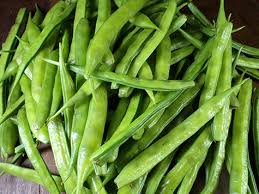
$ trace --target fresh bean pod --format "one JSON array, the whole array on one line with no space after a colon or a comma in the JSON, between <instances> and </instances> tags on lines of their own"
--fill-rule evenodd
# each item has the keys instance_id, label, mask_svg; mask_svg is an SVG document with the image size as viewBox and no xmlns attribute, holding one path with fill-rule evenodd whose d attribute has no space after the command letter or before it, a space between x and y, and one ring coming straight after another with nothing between
<instances>
[{"instance_id":1,"label":"fresh bean pod","mask_svg":"<svg viewBox=\"0 0 259 194\"><path fill-rule=\"evenodd\" d=\"M240 104L239 108L235 110L232 137L232 142L231 146L232 152L232 160L240 162L232 162L230 174L230 181L229 192L232 193L238 192L239 193L246 193L248 186L248 168L247 164L248 152L247 154L248 146L248 135L250 119L251 104L252 92L252 81L248 79L242 86L239 93L238 98Z\"/></svg>"},{"instance_id":2,"label":"fresh bean pod","mask_svg":"<svg viewBox=\"0 0 259 194\"><path fill-rule=\"evenodd\" d=\"M58 189L56 184L49 172L47 168L45 163L41 157L36 147L31 134L29 124L27 119L26 114L24 109L20 109L19 113L18 114L18 124L19 134L22 142L24 146L26 152L33 166L37 172L39 174L44 185L49 191L51 193L56 194L60 193L59 189Z\"/></svg>"},{"instance_id":3,"label":"fresh bean pod","mask_svg":"<svg viewBox=\"0 0 259 194\"><path fill-rule=\"evenodd\" d=\"M259 129L258 119L259 113L259 90L257 89L256 88L255 95L253 103L253 128L252 126L253 131L253 135L254 149L255 164L257 171L256 169L257 174L256 172L257 177L259 177L259 165L258 167L259 161Z\"/></svg>"},{"instance_id":4,"label":"fresh bean pod","mask_svg":"<svg viewBox=\"0 0 259 194\"><path fill-rule=\"evenodd\" d=\"M89 107L89 111L84 133L78 152L77 171L79 173L77 179L77 194L83 186L84 181L86 180L89 175L93 172L93 168L92 164L90 160L90 157L93 152L99 148L102 142L105 123L106 119L107 109L107 92L104 86L100 86L95 92L95 99L92 97ZM95 117L99 119L98 123L94 121Z\"/></svg>"},{"instance_id":5,"label":"fresh bean pod","mask_svg":"<svg viewBox=\"0 0 259 194\"><path fill-rule=\"evenodd\" d=\"M70 176L66 178L67 172L67 170L69 166L70 159L68 146L66 136L63 125L60 119L61 118L57 118L53 120L51 120L48 124L48 131L50 135L50 141L54 156L55 162L56 165L59 173L64 184L64 187L67 193L73 193L75 185L76 185L77 178L76 180L76 174L74 170L70 173ZM80 193L84 193L83 191Z\"/></svg>"},{"instance_id":6,"label":"fresh bean pod","mask_svg":"<svg viewBox=\"0 0 259 194\"><path fill-rule=\"evenodd\" d=\"M160 183L160 182L167 171L171 163L175 153L174 152L167 157L153 169L150 173L150 174L147 179L146 188L145 193L148 194L155 194L157 190Z\"/></svg>"},{"instance_id":7,"label":"fresh bean pod","mask_svg":"<svg viewBox=\"0 0 259 194\"><path fill-rule=\"evenodd\" d=\"M132 87L132 88L145 89L157 91L173 91L185 89L191 87L192 87L196 84L192 81L188 81L168 80L149 80L138 78L133 78L129 76L121 74L117 74L112 72L103 72L99 71L92 74L91 77L105 81L119 83L119 84Z\"/></svg>"},{"instance_id":8,"label":"fresh bean pod","mask_svg":"<svg viewBox=\"0 0 259 194\"><path fill-rule=\"evenodd\" d=\"M52 100L53 91L51 89L54 87L55 77L57 71L57 67L49 64L47 64L45 72L44 79L42 84L42 88L40 94L39 102L37 104L36 112L37 124L40 128L43 126L49 116ZM58 60L58 51L56 50L50 54L50 58L53 60Z\"/></svg>"}]
</instances>

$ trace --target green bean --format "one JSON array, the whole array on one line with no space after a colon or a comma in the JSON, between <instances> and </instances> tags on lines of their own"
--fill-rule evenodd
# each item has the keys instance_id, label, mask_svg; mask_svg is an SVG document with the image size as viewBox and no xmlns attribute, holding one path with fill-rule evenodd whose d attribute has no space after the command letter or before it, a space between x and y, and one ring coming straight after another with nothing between
<instances>
[{"instance_id":1,"label":"green bean","mask_svg":"<svg viewBox=\"0 0 259 194\"><path fill-rule=\"evenodd\" d=\"M10 118L12 114L20 108L23 104L25 100L25 98L23 94L17 101L12 104L9 105L2 116L0 118L0 124L1 124L9 118Z\"/></svg>"},{"instance_id":2,"label":"green bean","mask_svg":"<svg viewBox=\"0 0 259 194\"><path fill-rule=\"evenodd\" d=\"M231 39L230 39L223 56L222 66L221 73L220 75L216 93L220 93L230 88L231 88L232 76L232 43ZM215 116L212 126L212 132L214 140L218 141L222 141L226 139L228 128L227 126L229 125L228 122L229 122L227 118L230 113L229 106L230 102L228 102L228 104L224 107L220 113Z\"/></svg>"},{"instance_id":3,"label":"green bean","mask_svg":"<svg viewBox=\"0 0 259 194\"><path fill-rule=\"evenodd\" d=\"M68 5L66 9L57 17L55 17L49 25L45 27L39 36L35 41L30 47L28 51L26 52L22 61L22 64L20 65L18 70L14 81L12 87L10 91L10 97L12 94L12 92L18 83L24 71L33 58L38 52L42 46L46 41L51 33L55 30L57 26L65 20L66 20L73 10L74 9L74 5L72 4L70 5Z\"/></svg>"},{"instance_id":4,"label":"green bean","mask_svg":"<svg viewBox=\"0 0 259 194\"><path fill-rule=\"evenodd\" d=\"M139 78L148 79L153 79L153 74L151 68L148 63L145 63L142 67L139 72ZM145 90L148 95L148 96L150 99L149 101L150 105L155 104L156 102L156 98L152 90ZM136 140L140 139L143 135L145 130L145 125L143 125L143 127L138 130L132 137ZM149 105L145 104L143 104L139 110L139 112L143 113L147 109ZM147 101L146 99L145 102Z\"/></svg>"},{"instance_id":5,"label":"green bean","mask_svg":"<svg viewBox=\"0 0 259 194\"><path fill-rule=\"evenodd\" d=\"M225 134L224 138L222 141L216 143L216 147L214 152L213 161L212 161L207 182L201 193L202 194L209 193L213 193L215 190L217 186L222 168L225 157L225 149L227 141L227 134ZM226 129L227 129L230 127L231 121L231 112L229 112L229 114L227 116L225 125ZM228 130L226 130L226 132L224 133L228 133Z\"/></svg>"},{"instance_id":6,"label":"green bean","mask_svg":"<svg viewBox=\"0 0 259 194\"><path fill-rule=\"evenodd\" d=\"M147 89L157 91L172 91L185 89L191 87L195 85L193 81L188 81L168 80L149 80L137 78L133 78L129 76L121 74L117 74L112 72L94 72L91 76L91 77L105 81L111 82L115 82L119 84L124 85L135 88L143 89Z\"/></svg>"},{"instance_id":7,"label":"green bean","mask_svg":"<svg viewBox=\"0 0 259 194\"><path fill-rule=\"evenodd\" d=\"M63 58L66 63L68 60L69 55L70 51L70 47L69 49L70 43L70 38L71 34L69 33L71 33L69 29L67 28L69 27L65 27L61 41L62 42L61 49L63 54Z\"/></svg>"},{"instance_id":8,"label":"green bean","mask_svg":"<svg viewBox=\"0 0 259 194\"><path fill-rule=\"evenodd\" d=\"M105 123L106 119L107 107L107 92L104 86L100 86L95 92L95 98L96 99L92 98L89 106L89 111L84 133L80 146L78 153L77 170L78 174L77 183L77 192L80 190L83 185L84 182L87 178L92 172L93 171L93 167L91 161L90 162L90 157L93 152L99 148L102 142ZM94 122L95 118L98 118L98 122Z\"/></svg>"},{"instance_id":9,"label":"green bean","mask_svg":"<svg viewBox=\"0 0 259 194\"><path fill-rule=\"evenodd\" d=\"M259 126L258 122L259 110L259 89L256 89L255 94L254 100L253 103L253 124L252 128L253 132L254 152L254 157L255 159L256 173L259 178L259 146Z\"/></svg>"},{"instance_id":10,"label":"green bean","mask_svg":"<svg viewBox=\"0 0 259 194\"><path fill-rule=\"evenodd\" d=\"M38 54L35 58L33 63L36 65L33 65L32 80L32 85L31 83L32 90L32 94L36 103L39 103L43 86L44 78L46 73L46 67L48 66L48 71L52 70L53 72L55 68L56 67L50 67L46 64L48 63L41 59L49 57L49 54L53 48L54 47L57 34L58 31L55 31L47 40L44 47L40 50ZM36 40L35 38L34 42Z\"/></svg>"},{"instance_id":11,"label":"green bean","mask_svg":"<svg viewBox=\"0 0 259 194\"><path fill-rule=\"evenodd\" d=\"M23 8L19 10L19 11L16 18L15 23L11 28L6 40L5 41L2 45L2 50L12 50L15 45L16 40L16 36L17 36L20 30L22 24L25 18L26 14L26 10ZM11 56L9 52L5 52L1 54L0 61L0 76L1 78L4 74L4 72L9 60L10 60L10 56ZM4 96L4 82L0 83L0 115L2 115L4 113L6 100Z\"/></svg>"},{"instance_id":12,"label":"green bean","mask_svg":"<svg viewBox=\"0 0 259 194\"><path fill-rule=\"evenodd\" d=\"M102 181L99 176L95 175L91 175L89 179L91 180L89 181L90 183L91 190L93 194L107 194L107 192L104 187Z\"/></svg>"},{"instance_id":13,"label":"green bean","mask_svg":"<svg viewBox=\"0 0 259 194\"><path fill-rule=\"evenodd\" d=\"M178 189L177 194L183 194L190 193L190 192L195 181L197 177L199 170L206 158L207 152L205 151L202 155L198 162L194 165L194 167L188 171L183 179L179 188ZM208 148L207 149L208 151Z\"/></svg>"},{"instance_id":14,"label":"green bean","mask_svg":"<svg viewBox=\"0 0 259 194\"><path fill-rule=\"evenodd\" d=\"M242 67L236 67L237 70L239 70L253 78L259 80L259 71L255 69L248 68Z\"/></svg>"},{"instance_id":15,"label":"green bean","mask_svg":"<svg viewBox=\"0 0 259 194\"><path fill-rule=\"evenodd\" d=\"M37 184L43 185L44 186L43 182L41 179L41 178L38 173L34 170L17 166L12 164L6 163L0 163L0 169L1 169L5 172L17 177L21 178L27 181L33 182ZM56 183L60 191L64 191L64 189L62 185L62 181L60 177L58 176L52 176Z\"/></svg>"},{"instance_id":16,"label":"green bean","mask_svg":"<svg viewBox=\"0 0 259 194\"><path fill-rule=\"evenodd\" d=\"M248 146L248 137L250 113L251 106L252 88L252 80L247 80L241 88L239 94L238 99L240 103L239 109L236 109L235 112L233 128L232 137L232 157L233 161L239 161L238 163L232 162L230 174L230 180L229 193L246 193L248 184L248 171L247 162L248 152L247 154Z\"/></svg>"},{"instance_id":17,"label":"green bean","mask_svg":"<svg viewBox=\"0 0 259 194\"><path fill-rule=\"evenodd\" d=\"M237 66L250 68L253 69L259 69L259 59L255 58L251 58L243 56L239 56L239 57L236 63Z\"/></svg>"},{"instance_id":18,"label":"green bean","mask_svg":"<svg viewBox=\"0 0 259 194\"><path fill-rule=\"evenodd\" d=\"M236 50L240 50L238 49L242 48L242 52L249 55L257 57L259 56L259 49L257 48L252 47L247 45L242 44L235 41L233 41L233 43L232 47L236 49Z\"/></svg>"},{"instance_id":19,"label":"green bean","mask_svg":"<svg viewBox=\"0 0 259 194\"><path fill-rule=\"evenodd\" d=\"M227 19L225 13L225 9L224 4L225 4L224 0L220 0L220 5L217 19L216 26L218 28L223 25L227 22Z\"/></svg>"},{"instance_id":20,"label":"green bean","mask_svg":"<svg viewBox=\"0 0 259 194\"><path fill-rule=\"evenodd\" d=\"M85 77L89 77L99 64L111 44L121 29L128 21L131 17L132 17L143 7L147 0L141 0L137 2L133 0L129 0L126 4L121 7L111 15L98 31L91 41L91 42L88 49L87 56L87 62L85 72Z\"/></svg>"},{"instance_id":21,"label":"green bean","mask_svg":"<svg viewBox=\"0 0 259 194\"><path fill-rule=\"evenodd\" d=\"M132 17L129 21L133 24L139 27L143 28L158 29L156 25L145 15L143 13L140 13L136 14L133 18ZM127 1L123 1L115 0L115 4L119 7L120 7L127 3ZM147 4L143 5L146 6L146 5Z\"/></svg>"},{"instance_id":22,"label":"green bean","mask_svg":"<svg viewBox=\"0 0 259 194\"><path fill-rule=\"evenodd\" d=\"M63 98L63 100L65 103L74 95L75 91L74 84L72 79L70 75L65 66L63 55L61 48L61 44L59 44L59 61L60 65L59 67L61 82ZM73 114L73 108L69 108L65 110L65 129L68 137L70 140L71 135L71 131Z\"/></svg>"},{"instance_id":23,"label":"green bean","mask_svg":"<svg viewBox=\"0 0 259 194\"><path fill-rule=\"evenodd\" d=\"M201 11L191 2L188 5L189 10L192 12L192 13L198 20L200 22L205 26L208 27L213 28L212 24L211 23Z\"/></svg>"},{"instance_id":24,"label":"green bean","mask_svg":"<svg viewBox=\"0 0 259 194\"><path fill-rule=\"evenodd\" d=\"M171 51L179 49L185 47L189 46L192 44L189 41L185 39L181 36L178 36L176 37L171 40L172 42L171 47ZM198 39L201 39L202 38L202 34L197 32L193 32L195 33L192 33L192 36Z\"/></svg>"},{"instance_id":25,"label":"green bean","mask_svg":"<svg viewBox=\"0 0 259 194\"><path fill-rule=\"evenodd\" d=\"M56 14L58 15L59 14L65 9L66 5L64 1L60 1L56 3L47 13L41 25L41 28L45 28L47 26L51 23L53 19Z\"/></svg>"},{"instance_id":26,"label":"green bean","mask_svg":"<svg viewBox=\"0 0 259 194\"><path fill-rule=\"evenodd\" d=\"M172 52L171 57L171 59L170 64L173 65L177 63L183 59L187 57L192 54L195 49L195 47L191 46L186 46L188 47L184 47Z\"/></svg>"},{"instance_id":27,"label":"green bean","mask_svg":"<svg viewBox=\"0 0 259 194\"><path fill-rule=\"evenodd\" d=\"M131 193L137 194L141 194L141 192L144 186L147 176L147 174L144 175L138 179L131 183L120 188L119 187L118 194L133 194Z\"/></svg>"},{"instance_id":28,"label":"green bean","mask_svg":"<svg viewBox=\"0 0 259 194\"><path fill-rule=\"evenodd\" d=\"M142 13L140 13L136 14L131 20L130 18L130 22L136 26L143 28L151 29L155 29L158 30L159 28L151 21L149 17Z\"/></svg>"},{"instance_id":29,"label":"green bean","mask_svg":"<svg viewBox=\"0 0 259 194\"><path fill-rule=\"evenodd\" d=\"M110 0L106 0L102 1L99 1L98 4L98 12L96 24L95 33L96 33L106 20L110 17L111 13L111 4ZM102 59L104 63L110 65L114 64L115 60L113 54L109 48L106 52ZM113 46L113 43L112 44Z\"/></svg>"},{"instance_id":30,"label":"green bean","mask_svg":"<svg viewBox=\"0 0 259 194\"><path fill-rule=\"evenodd\" d=\"M258 190L256 182L253 171L251 165L249 155L248 158L248 185L251 190L252 193L254 194L259 193Z\"/></svg>"},{"instance_id":31,"label":"green bean","mask_svg":"<svg viewBox=\"0 0 259 194\"><path fill-rule=\"evenodd\" d=\"M0 125L0 149L1 157L5 159L7 159L10 155L14 154L14 152L15 146L19 137L17 126L9 119L8 119Z\"/></svg>"},{"instance_id":32,"label":"green bean","mask_svg":"<svg viewBox=\"0 0 259 194\"><path fill-rule=\"evenodd\" d=\"M163 177L167 171L171 163L175 153L174 152L168 156L152 170L147 180L145 193L148 194L155 194L160 183Z\"/></svg>"},{"instance_id":33,"label":"green bean","mask_svg":"<svg viewBox=\"0 0 259 194\"><path fill-rule=\"evenodd\" d=\"M135 117L137 113L138 108L140 104L141 97L141 93L139 92L138 92L132 96L130 101L126 112L121 122L114 133L113 134L111 138L115 137L116 136L124 130L128 128L126 127L129 126L131 122L132 122ZM120 149L115 149L112 154L109 155L109 162L114 162L117 158L119 150Z\"/></svg>"},{"instance_id":34,"label":"green bean","mask_svg":"<svg viewBox=\"0 0 259 194\"><path fill-rule=\"evenodd\" d=\"M57 72L57 67L49 64L46 67L45 73L40 96L39 101L37 105L36 111L36 115L38 126L38 127L42 127L46 121L48 117L50 112L50 108L52 97L53 92L52 89L54 85L56 72ZM50 58L53 60L58 60L58 51L56 50L50 54Z\"/></svg>"},{"instance_id":35,"label":"green bean","mask_svg":"<svg viewBox=\"0 0 259 194\"><path fill-rule=\"evenodd\" d=\"M34 15L32 19L33 22L38 25L42 22L44 18L44 14L42 12L39 8L37 4L35 6L36 10Z\"/></svg>"},{"instance_id":36,"label":"green bean","mask_svg":"<svg viewBox=\"0 0 259 194\"><path fill-rule=\"evenodd\" d=\"M186 140L194 134L204 125L216 115L225 104L225 103L235 90L239 89L240 85L238 85L227 91L221 94L214 97L203 105L184 121L165 136L160 139L145 150L125 166L119 175L116 177L115 182L119 188L124 185L135 180L150 170L167 156ZM139 161L149 161L144 164ZM91 157L94 158L94 156Z\"/></svg>"},{"instance_id":37,"label":"green bean","mask_svg":"<svg viewBox=\"0 0 259 194\"><path fill-rule=\"evenodd\" d=\"M84 130L89 106L90 98L88 97L86 98L85 98L84 102L80 102L75 105L71 131L71 156L70 167L68 171L68 176L69 174L76 162L78 150L80 145ZM87 48L89 43L90 37L90 28L87 19L83 18L78 22L77 28L75 32L75 49L76 47L75 54L75 63L80 66L84 67L85 64ZM81 75L77 75L76 78L77 83L76 84L77 88L81 87L84 81L84 79ZM86 37L83 40L82 37Z\"/></svg>"},{"instance_id":38,"label":"green bean","mask_svg":"<svg viewBox=\"0 0 259 194\"><path fill-rule=\"evenodd\" d=\"M195 140L192 144L190 148L186 150L182 156L172 169L170 170L162 180L162 181L159 186L159 191L162 193L173 193L178 186L182 181L182 180L191 168L194 167L202 155L205 155L212 143L212 139L210 137L210 128L208 127L204 129L201 133Z\"/></svg>"},{"instance_id":39,"label":"green bean","mask_svg":"<svg viewBox=\"0 0 259 194\"><path fill-rule=\"evenodd\" d=\"M54 85L53 87L52 102L50 110L50 117L54 115L58 109L62 100L62 90L61 86L60 71L57 71L56 73Z\"/></svg>"},{"instance_id":40,"label":"green bean","mask_svg":"<svg viewBox=\"0 0 259 194\"><path fill-rule=\"evenodd\" d=\"M132 63L133 60L138 54L141 50L140 50L142 46L146 40L150 35L153 31L154 30L148 29L147 29L135 35L136 37L133 43L128 47L127 51L124 56L121 60L116 66L115 72L118 73L125 74L127 73L131 63ZM116 83L112 83L111 88L114 89L118 89L118 85Z\"/></svg>"},{"instance_id":41,"label":"green bean","mask_svg":"<svg viewBox=\"0 0 259 194\"><path fill-rule=\"evenodd\" d=\"M198 39L195 38L187 32L180 28L178 30L182 35L182 36L188 40L192 45L199 49L201 49L203 45L203 42Z\"/></svg>"},{"instance_id":42,"label":"green bean","mask_svg":"<svg viewBox=\"0 0 259 194\"><path fill-rule=\"evenodd\" d=\"M26 152L33 166L41 178L44 185L49 191L51 193L60 193L51 175L50 175L48 170L36 147L31 134L29 125L28 121L26 117L26 114L24 109L20 109L19 113L18 114L18 124L19 134L22 142L24 146Z\"/></svg>"},{"instance_id":43,"label":"green bean","mask_svg":"<svg viewBox=\"0 0 259 194\"><path fill-rule=\"evenodd\" d=\"M89 4L89 0L77 0L77 2L75 14L73 28L73 36L71 45L70 50L68 62L70 64L74 64L75 62L75 54L76 50L75 46L76 42L75 38L76 34L76 29L80 20L80 19L89 17L88 16L88 9L87 11Z\"/></svg>"},{"instance_id":44,"label":"green bean","mask_svg":"<svg viewBox=\"0 0 259 194\"><path fill-rule=\"evenodd\" d=\"M83 136L85 125L88 115L88 111L90 99L89 97L86 97L83 103L79 103L75 105L74 112L73 120L72 124L71 141L71 164L70 162L71 167L70 168L75 164L77 157L78 150Z\"/></svg>"},{"instance_id":45,"label":"green bean","mask_svg":"<svg viewBox=\"0 0 259 194\"><path fill-rule=\"evenodd\" d=\"M56 118L57 119L51 120L48 124L48 129L50 136L50 141L54 156L55 162L56 165L59 173L64 184L65 189L67 193L72 193L74 190L76 183L76 174L74 170L73 170L68 178L66 178L67 172L68 166L69 168L69 163L70 159L68 146L67 144L66 135L64 130L63 125L60 119ZM83 192L84 191L80 192L83 193Z\"/></svg>"},{"instance_id":46,"label":"green bean","mask_svg":"<svg viewBox=\"0 0 259 194\"><path fill-rule=\"evenodd\" d=\"M110 15L111 11L111 1L109 0L100 0L98 3L98 14L97 18L95 31L97 32L99 29L107 19Z\"/></svg>"},{"instance_id":47,"label":"green bean","mask_svg":"<svg viewBox=\"0 0 259 194\"><path fill-rule=\"evenodd\" d=\"M154 34L146 44L140 53L136 58L134 62L131 66L129 70L128 75L134 77L138 74L138 72L149 57L154 51L167 34L169 28L175 14L176 8L176 3L174 0L170 0L168 3L168 7L166 11L162 17L159 27L160 30L155 32ZM129 88L125 88L123 93L127 94L130 89Z\"/></svg>"},{"instance_id":48,"label":"green bean","mask_svg":"<svg viewBox=\"0 0 259 194\"><path fill-rule=\"evenodd\" d=\"M200 98L200 104L204 103L207 100L214 96L214 95L216 91L218 81L221 69L222 63L223 54L226 47L230 38L233 24L229 23L225 23L218 32L215 38L213 45L212 51L212 55L209 61L209 63L207 69L206 75L204 88Z\"/></svg>"},{"instance_id":49,"label":"green bean","mask_svg":"<svg viewBox=\"0 0 259 194\"><path fill-rule=\"evenodd\" d=\"M168 34L169 36L175 32L179 29L185 24L187 20L187 16L183 14L181 15L175 19L174 20L170 27L168 31Z\"/></svg>"},{"instance_id":50,"label":"green bean","mask_svg":"<svg viewBox=\"0 0 259 194\"><path fill-rule=\"evenodd\" d=\"M157 49L156 58L155 74L154 78L158 80L167 80L169 77L171 57L170 46L171 48L171 40L169 36L166 36L162 41L158 47Z\"/></svg>"},{"instance_id":51,"label":"green bean","mask_svg":"<svg viewBox=\"0 0 259 194\"><path fill-rule=\"evenodd\" d=\"M157 123L153 126L149 128L147 128L143 136L140 140L132 142L129 142L129 146L127 146L126 151L122 146L122 151L123 155L119 155L119 159L118 160L119 166L123 166L139 153L148 147L162 132L165 128L183 109L185 107L192 102L192 101L198 94L204 82L204 76L201 76L201 77L195 87L189 89L184 92L166 109L161 117Z\"/></svg>"},{"instance_id":52,"label":"green bean","mask_svg":"<svg viewBox=\"0 0 259 194\"><path fill-rule=\"evenodd\" d=\"M49 141L49 137L47 129L44 128L40 129L41 128L37 126L36 109L36 104L32 96L31 91L31 84L29 78L24 75L23 75L20 81L21 88L25 98L25 105L26 113L30 127L31 130L34 136L40 141L44 143L48 143Z\"/></svg>"},{"instance_id":53,"label":"green bean","mask_svg":"<svg viewBox=\"0 0 259 194\"><path fill-rule=\"evenodd\" d=\"M27 41L28 45L28 46L32 44L39 35L41 31L39 27L34 23L30 15L29 16L27 27L28 26L27 32L28 42Z\"/></svg>"},{"instance_id":54,"label":"green bean","mask_svg":"<svg viewBox=\"0 0 259 194\"><path fill-rule=\"evenodd\" d=\"M134 36L139 30L140 28L138 27L136 27L126 35L125 36L122 41L122 42L119 47L115 52L114 54L115 62L119 63L117 62L122 59L122 56L123 58L128 48L131 44L131 43L135 41L136 36Z\"/></svg>"}]
</instances>

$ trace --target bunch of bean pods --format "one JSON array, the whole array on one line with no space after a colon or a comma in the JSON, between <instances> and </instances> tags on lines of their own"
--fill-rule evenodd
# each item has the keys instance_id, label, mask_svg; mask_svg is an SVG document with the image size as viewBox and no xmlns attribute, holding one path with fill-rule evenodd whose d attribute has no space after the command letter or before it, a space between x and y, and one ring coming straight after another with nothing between
<instances>
[{"instance_id":1,"label":"bunch of bean pods","mask_svg":"<svg viewBox=\"0 0 259 194\"><path fill-rule=\"evenodd\" d=\"M218 16L213 24L191 1L179 0L70 0L57 2L45 15L37 6L34 14L29 13L23 8L19 10L15 23L2 46L0 61L0 148L1 158L0 169L2 174L7 173L44 186L52 194L63 192L70 194L114 194L152 194L156 193L169 194L175 193L184 194L190 193L197 178L203 179L204 184L199 193L210 194L216 191L222 170L225 165L229 175L229 194L258 194L256 181L259 181L259 89L252 85L259 79L259 49L244 45L232 40L232 35L243 28L233 28L231 16L227 17L224 10L224 0L220 0ZM39 151L39 144L50 144L59 176L52 175ZM21 167L19 162L24 156L30 160L33 169ZM190 10L186 15L182 8Z\"/></svg>"}]
</instances>

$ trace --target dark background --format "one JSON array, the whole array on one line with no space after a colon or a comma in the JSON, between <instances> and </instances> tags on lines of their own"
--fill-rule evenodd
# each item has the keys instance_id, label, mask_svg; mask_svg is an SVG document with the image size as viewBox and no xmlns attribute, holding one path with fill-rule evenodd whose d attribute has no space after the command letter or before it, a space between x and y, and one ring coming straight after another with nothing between
<instances>
[{"instance_id":1,"label":"dark background","mask_svg":"<svg viewBox=\"0 0 259 194\"><path fill-rule=\"evenodd\" d=\"M253 46L259 47L259 0L225 0L225 7L227 14L232 13L232 21L234 24L235 28L246 26L246 28L239 32L234 34L234 39L247 44ZM48 10L57 0L4 0L6 1L0 0L0 44L4 41L8 33L11 26L14 22L17 13L19 8L25 7L32 12L35 8L36 3L44 11ZM47 193L43 188L39 186L8 175L4 175L3 177L0 177L0 194L40 194ZM219 4L219 0L196 0L195 3L211 20L216 19ZM50 150L42 145L41 151L44 159L53 173L56 174L57 172L53 160L53 156ZM224 172L220 179L219 188L216 194L227 194L227 185L228 179ZM27 160L22 164L25 166L30 166L29 162ZM200 183L196 183L198 189L199 187ZM198 193L197 189L194 193Z\"/></svg>"}]
</instances>

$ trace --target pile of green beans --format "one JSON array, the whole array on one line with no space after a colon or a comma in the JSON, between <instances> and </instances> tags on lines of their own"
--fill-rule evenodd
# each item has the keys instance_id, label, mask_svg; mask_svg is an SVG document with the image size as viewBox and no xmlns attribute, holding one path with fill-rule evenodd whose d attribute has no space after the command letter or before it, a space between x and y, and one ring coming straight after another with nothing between
<instances>
[{"instance_id":1,"label":"pile of green beans","mask_svg":"<svg viewBox=\"0 0 259 194\"><path fill-rule=\"evenodd\" d=\"M259 91L258 87L259 73L259 49L232 40L232 34L242 28L234 28L224 9L224 0L220 0L218 15L214 24L190 1L184 0L113 0L60 0L45 14L36 6L35 13L30 13L24 8L20 9L0 53L0 175L7 173L43 186L52 194L64 192L68 194L153 194L157 193L170 194L175 193L184 194L191 193L197 179L204 182L199 193L206 194L217 193L221 173L225 164L230 176L228 189L230 194L258 194L257 184L259 180ZM58 175L53 175L38 149L39 144L48 144L53 153ZM23 157L30 159L33 169L24 168L16 162ZM186 6L191 11L187 14L181 10Z\"/></svg>"}]
</instances>

